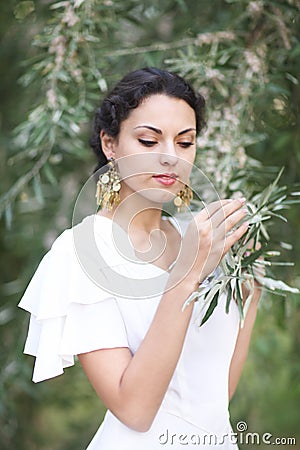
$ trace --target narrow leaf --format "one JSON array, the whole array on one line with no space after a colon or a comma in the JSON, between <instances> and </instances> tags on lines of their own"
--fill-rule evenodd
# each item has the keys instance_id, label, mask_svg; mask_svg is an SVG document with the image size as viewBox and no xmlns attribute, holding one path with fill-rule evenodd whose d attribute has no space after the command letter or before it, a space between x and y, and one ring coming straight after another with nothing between
<instances>
[{"instance_id":1,"label":"narrow leaf","mask_svg":"<svg viewBox=\"0 0 300 450\"><path fill-rule=\"evenodd\" d=\"M214 296L206 312L204 317L201 322L200 326L202 326L209 318L213 312L217 305L218 304L219 292L217 292Z\"/></svg>"},{"instance_id":2,"label":"narrow leaf","mask_svg":"<svg viewBox=\"0 0 300 450\"><path fill-rule=\"evenodd\" d=\"M49 164L45 164L43 168L44 173L48 180L52 185L57 185L57 181Z\"/></svg>"},{"instance_id":3,"label":"narrow leaf","mask_svg":"<svg viewBox=\"0 0 300 450\"><path fill-rule=\"evenodd\" d=\"M237 304L240 316L241 326L242 327L243 327L244 321L243 305L242 292L240 280L237 279L236 282L236 294Z\"/></svg>"},{"instance_id":4,"label":"narrow leaf","mask_svg":"<svg viewBox=\"0 0 300 450\"><path fill-rule=\"evenodd\" d=\"M250 265L263 254L264 250L263 248L258 249L260 250L256 250L253 252L248 256L244 258L243 257L242 264L241 264L243 268L248 266Z\"/></svg>"},{"instance_id":5,"label":"narrow leaf","mask_svg":"<svg viewBox=\"0 0 300 450\"><path fill-rule=\"evenodd\" d=\"M229 313L229 309L230 303L232 299L232 288L230 283L228 283L228 287L226 304L226 311L227 315Z\"/></svg>"},{"instance_id":6,"label":"narrow leaf","mask_svg":"<svg viewBox=\"0 0 300 450\"><path fill-rule=\"evenodd\" d=\"M254 288L252 283L247 283L247 286L246 286L249 293L247 297L244 302L243 310L243 314L245 318L246 316L251 303L253 297L254 289Z\"/></svg>"},{"instance_id":7,"label":"narrow leaf","mask_svg":"<svg viewBox=\"0 0 300 450\"><path fill-rule=\"evenodd\" d=\"M39 203L43 204L44 202L44 198L41 187L40 177L39 175L35 175L33 179L33 187L35 195Z\"/></svg>"},{"instance_id":8,"label":"narrow leaf","mask_svg":"<svg viewBox=\"0 0 300 450\"><path fill-rule=\"evenodd\" d=\"M11 229L12 223L12 216L13 218L11 205L9 202L5 208L5 219L6 225L8 229Z\"/></svg>"},{"instance_id":9,"label":"narrow leaf","mask_svg":"<svg viewBox=\"0 0 300 450\"><path fill-rule=\"evenodd\" d=\"M279 290L290 292L296 294L300 292L298 288L295 288L288 285L282 281L280 280L275 280L271 278L258 276L257 278L256 276L257 281L260 283L264 286L273 291L278 289Z\"/></svg>"}]
</instances>

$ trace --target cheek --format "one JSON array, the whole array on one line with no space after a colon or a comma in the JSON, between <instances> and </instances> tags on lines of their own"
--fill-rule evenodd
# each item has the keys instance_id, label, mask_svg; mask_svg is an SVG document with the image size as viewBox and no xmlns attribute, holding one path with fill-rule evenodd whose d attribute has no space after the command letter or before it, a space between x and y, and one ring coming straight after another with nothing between
<instances>
[{"instance_id":1,"label":"cheek","mask_svg":"<svg viewBox=\"0 0 300 450\"><path fill-rule=\"evenodd\" d=\"M133 177L137 177L141 178L143 175L152 174L157 171L157 155L149 153L140 153L138 154L132 154L124 156L118 159L118 168L122 179L129 179Z\"/></svg>"},{"instance_id":2,"label":"cheek","mask_svg":"<svg viewBox=\"0 0 300 450\"><path fill-rule=\"evenodd\" d=\"M181 180L184 182L188 182L189 179L194 165L195 158L194 151L191 155L191 153L187 155L182 156L178 161L178 167L180 168L179 172Z\"/></svg>"}]
</instances>

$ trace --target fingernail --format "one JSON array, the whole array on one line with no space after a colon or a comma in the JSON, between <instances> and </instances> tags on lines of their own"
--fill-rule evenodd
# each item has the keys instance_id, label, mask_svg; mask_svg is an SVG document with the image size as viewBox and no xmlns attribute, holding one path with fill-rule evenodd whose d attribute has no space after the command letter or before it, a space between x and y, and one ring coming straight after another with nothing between
<instances>
[{"instance_id":1,"label":"fingernail","mask_svg":"<svg viewBox=\"0 0 300 450\"><path fill-rule=\"evenodd\" d=\"M240 199L239 197L239 201L243 204L246 202L246 198L245 197L241 197Z\"/></svg>"}]
</instances>

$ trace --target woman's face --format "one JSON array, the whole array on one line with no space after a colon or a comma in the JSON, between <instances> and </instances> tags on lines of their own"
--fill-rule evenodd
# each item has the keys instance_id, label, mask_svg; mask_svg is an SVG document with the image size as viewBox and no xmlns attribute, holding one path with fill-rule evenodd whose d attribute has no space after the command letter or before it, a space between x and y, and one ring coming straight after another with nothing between
<instances>
[{"instance_id":1,"label":"woman's face","mask_svg":"<svg viewBox=\"0 0 300 450\"><path fill-rule=\"evenodd\" d=\"M194 110L183 100L159 94L150 96L131 112L128 118L121 123L120 133L116 139L112 139L104 133L101 133L102 145L107 157L114 157L117 161L122 183L120 194L122 199L132 194L136 194L156 203L164 203L172 200L188 181L196 153L196 120Z\"/></svg>"}]
</instances>

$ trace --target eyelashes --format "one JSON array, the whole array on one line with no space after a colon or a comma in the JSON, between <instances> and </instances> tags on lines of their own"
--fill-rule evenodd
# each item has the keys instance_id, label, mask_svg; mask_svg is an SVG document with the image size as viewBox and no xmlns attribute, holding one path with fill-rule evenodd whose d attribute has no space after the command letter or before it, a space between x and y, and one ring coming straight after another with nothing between
<instances>
[{"instance_id":1,"label":"eyelashes","mask_svg":"<svg viewBox=\"0 0 300 450\"><path fill-rule=\"evenodd\" d=\"M195 142L180 142L179 145L184 148L187 148L195 144L193 143Z\"/></svg>"},{"instance_id":2,"label":"eyelashes","mask_svg":"<svg viewBox=\"0 0 300 450\"><path fill-rule=\"evenodd\" d=\"M157 141L146 140L144 139L139 138L138 141L144 146L149 148L155 146L157 143ZM183 148L187 148L195 144L193 143L195 142L191 142L188 141L184 142L180 142L177 144Z\"/></svg>"},{"instance_id":3,"label":"eyelashes","mask_svg":"<svg viewBox=\"0 0 300 450\"><path fill-rule=\"evenodd\" d=\"M140 139L137 140L144 146L147 147L153 147L157 142L155 141Z\"/></svg>"}]
</instances>

